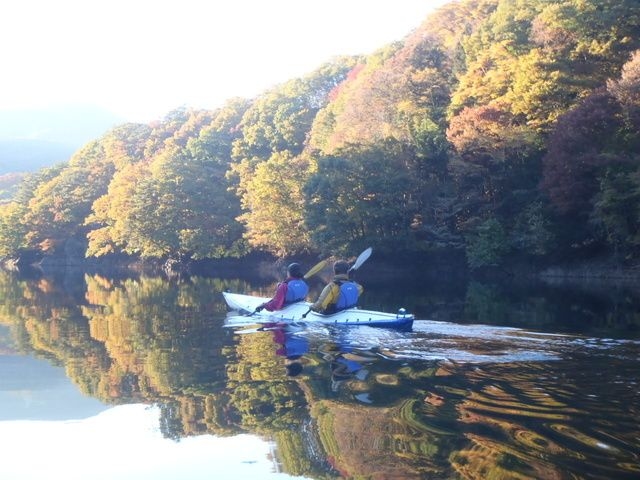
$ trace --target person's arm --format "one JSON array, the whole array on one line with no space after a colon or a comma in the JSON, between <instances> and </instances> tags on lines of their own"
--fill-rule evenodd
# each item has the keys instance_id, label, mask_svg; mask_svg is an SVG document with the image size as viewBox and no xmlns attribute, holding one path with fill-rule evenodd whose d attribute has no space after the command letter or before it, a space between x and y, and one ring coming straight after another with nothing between
<instances>
[{"instance_id":1,"label":"person's arm","mask_svg":"<svg viewBox=\"0 0 640 480\"><path fill-rule=\"evenodd\" d=\"M335 302L336 298L336 293L339 292L339 287L333 282L325 286L318 299L311 307L312 310L318 312L322 312L326 310L328 306Z\"/></svg>"},{"instance_id":2,"label":"person's arm","mask_svg":"<svg viewBox=\"0 0 640 480\"><path fill-rule=\"evenodd\" d=\"M285 301L287 289L287 283L282 281L278 286L275 293L273 298L264 304L264 308L265 308L269 311L273 311L280 310L283 306Z\"/></svg>"}]
</instances>

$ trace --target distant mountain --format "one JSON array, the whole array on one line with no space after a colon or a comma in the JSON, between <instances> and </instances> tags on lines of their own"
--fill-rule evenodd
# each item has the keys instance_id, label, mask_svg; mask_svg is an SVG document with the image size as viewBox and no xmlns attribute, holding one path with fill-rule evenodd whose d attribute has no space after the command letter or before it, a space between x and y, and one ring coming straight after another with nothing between
<instances>
[{"instance_id":1,"label":"distant mountain","mask_svg":"<svg viewBox=\"0 0 640 480\"><path fill-rule=\"evenodd\" d=\"M0 176L7 173L24 172L33 172L45 167L53 165L59 162L68 160L81 144L77 146L70 144L66 144L44 140L14 139L12 140L0 140Z\"/></svg>"},{"instance_id":2,"label":"distant mountain","mask_svg":"<svg viewBox=\"0 0 640 480\"><path fill-rule=\"evenodd\" d=\"M3 380L0 390L0 421L31 420L46 420L51 421L89 418L107 409L108 406L97 400L81 393L78 387L66 376L63 368L51 365L48 361L14 353L9 349L8 354L0 354L0 376ZM6 329L0 325L0 334Z\"/></svg>"},{"instance_id":3,"label":"distant mountain","mask_svg":"<svg viewBox=\"0 0 640 480\"><path fill-rule=\"evenodd\" d=\"M73 105L31 110L10 110L0 111L0 174L12 172L29 172L67 160L74 152L86 143L101 136L108 130L117 124L124 123L123 119L108 111L97 107Z\"/></svg>"}]
</instances>

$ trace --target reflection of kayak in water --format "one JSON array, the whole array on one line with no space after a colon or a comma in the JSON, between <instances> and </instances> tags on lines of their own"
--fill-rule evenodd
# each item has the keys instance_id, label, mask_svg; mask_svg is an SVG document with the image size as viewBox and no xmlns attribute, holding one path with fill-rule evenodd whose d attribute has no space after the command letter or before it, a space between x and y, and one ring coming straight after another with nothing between
<instances>
[{"instance_id":1,"label":"reflection of kayak in water","mask_svg":"<svg viewBox=\"0 0 640 480\"><path fill-rule=\"evenodd\" d=\"M368 367L380 359L378 356L369 351L355 349L349 345L333 345L329 344L322 347L318 350L324 360L330 363L331 379L331 390L336 393L343 382L357 381L361 382L365 382L369 374ZM359 392L355 397L359 400L366 403L371 403L368 397L368 393L360 388L358 388Z\"/></svg>"},{"instance_id":2,"label":"reflection of kayak in water","mask_svg":"<svg viewBox=\"0 0 640 480\"><path fill-rule=\"evenodd\" d=\"M306 302L299 302L289 305L278 311L270 312L265 309L259 312L255 312L256 307L266 302L269 298L223 292L225 300L229 307L240 312L252 313L252 317L261 322L290 321L304 321L310 323L319 323L327 325L334 325L353 326L364 325L376 327L396 328L410 330L413 324L414 316L401 309L397 314L352 308L328 315L308 311L312 303Z\"/></svg>"}]
</instances>

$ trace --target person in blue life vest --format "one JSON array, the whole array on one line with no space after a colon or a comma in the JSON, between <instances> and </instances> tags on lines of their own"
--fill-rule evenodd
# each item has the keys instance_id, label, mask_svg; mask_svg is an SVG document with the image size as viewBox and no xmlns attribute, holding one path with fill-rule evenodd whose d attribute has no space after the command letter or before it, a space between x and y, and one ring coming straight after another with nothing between
<instances>
[{"instance_id":1,"label":"person in blue life vest","mask_svg":"<svg viewBox=\"0 0 640 480\"><path fill-rule=\"evenodd\" d=\"M358 299L364 290L362 286L349 278L349 263L343 260L339 260L334 263L334 278L329 284L325 286L317 300L311 307L313 311L324 314L330 314L353 307L357 305Z\"/></svg>"},{"instance_id":2,"label":"person in blue life vest","mask_svg":"<svg viewBox=\"0 0 640 480\"><path fill-rule=\"evenodd\" d=\"M279 347L276 351L276 355L285 356L285 365L286 375L292 377L299 375L303 369L302 356L309 351L309 341L304 337L300 337L282 328L273 332L273 337L275 342Z\"/></svg>"},{"instance_id":3,"label":"person in blue life vest","mask_svg":"<svg viewBox=\"0 0 640 480\"><path fill-rule=\"evenodd\" d=\"M308 286L304 280L302 270L300 264L296 263L291 263L287 269L287 278L277 286L274 296L268 301L258 306L255 311L259 312L264 309L271 311L279 310L287 305L304 300L308 293Z\"/></svg>"}]
</instances>

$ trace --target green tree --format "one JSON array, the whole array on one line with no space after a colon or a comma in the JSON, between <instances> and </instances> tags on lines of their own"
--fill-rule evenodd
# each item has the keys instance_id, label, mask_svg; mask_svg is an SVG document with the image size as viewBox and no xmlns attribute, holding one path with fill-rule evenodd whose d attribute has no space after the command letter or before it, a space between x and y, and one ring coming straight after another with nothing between
<instances>
[{"instance_id":1,"label":"green tree","mask_svg":"<svg viewBox=\"0 0 640 480\"><path fill-rule=\"evenodd\" d=\"M30 200L34 197L36 190L40 184L44 183L56 177L64 166L61 164L57 166L43 169L36 173L26 175L19 186L12 202L3 205L0 209L0 257L18 257L20 253L29 249L27 238L29 232L26 217L29 211L28 206Z\"/></svg>"},{"instance_id":2,"label":"green tree","mask_svg":"<svg viewBox=\"0 0 640 480\"><path fill-rule=\"evenodd\" d=\"M514 250L520 252L526 256L537 257L542 257L549 254L555 238L552 229L552 223L549 215L541 201L537 201L525 207L515 219L515 223L510 232L510 243Z\"/></svg>"},{"instance_id":3,"label":"green tree","mask_svg":"<svg viewBox=\"0 0 640 480\"><path fill-rule=\"evenodd\" d=\"M547 132L558 118L580 99L615 75L630 53L639 46L637 29L640 7L636 1L565 0L558 2L516 0L512 1L501 0L496 3L496 8L465 41L468 69L461 75L459 85L452 97L451 113L456 116L463 108L490 104L497 101L505 102L512 114L524 116L529 126L541 132Z\"/></svg>"},{"instance_id":4,"label":"green tree","mask_svg":"<svg viewBox=\"0 0 640 480\"><path fill-rule=\"evenodd\" d=\"M235 219L240 213L240 202L229 189L226 173L229 166L232 144L239 134L237 126L247 106L247 102L234 99L215 112L192 111L190 115L178 115L170 117L169 126L158 126L156 130L173 132L171 136L165 138L162 148L154 147L155 154L141 162L127 164L114 175L107 193L94 203L92 216L86 221L94 227L89 234L88 255L100 255L120 251L130 254L156 258L177 257L185 259L199 259L241 254L244 250L242 239L242 227Z\"/></svg>"},{"instance_id":5,"label":"green tree","mask_svg":"<svg viewBox=\"0 0 640 480\"><path fill-rule=\"evenodd\" d=\"M475 222L477 218L484 218L489 214L509 218L521 211L537 194L537 180L540 174L539 147L536 134L500 104L492 106L466 108L451 121L447 134L454 149L449 167L457 192L457 206L459 225L463 231L467 222Z\"/></svg>"},{"instance_id":6,"label":"green tree","mask_svg":"<svg viewBox=\"0 0 640 480\"><path fill-rule=\"evenodd\" d=\"M408 247L413 240L411 226L417 211L417 203L415 199L416 183L411 171L393 151L381 147L375 150L355 150L342 152L341 156L324 157L317 159L317 170L310 178L305 190L307 202L306 220L313 241L322 250L328 252L345 252L358 250L366 245L374 244L390 251Z\"/></svg>"},{"instance_id":7,"label":"green tree","mask_svg":"<svg viewBox=\"0 0 640 480\"><path fill-rule=\"evenodd\" d=\"M258 98L247 110L242 119L240 126L242 135L234 144L233 155L236 161L255 159L266 161L273 153L287 151L294 155L300 154L304 148L308 133L318 110L326 104L332 91L340 84L354 64L355 60L349 57L341 57L325 64L307 76L291 80L270 90Z\"/></svg>"},{"instance_id":8,"label":"green tree","mask_svg":"<svg viewBox=\"0 0 640 480\"><path fill-rule=\"evenodd\" d=\"M469 235L467 239L467 261L470 268L475 269L484 267L500 266L509 250L508 239L507 235L503 227L496 218L490 218L477 226Z\"/></svg>"},{"instance_id":9,"label":"green tree","mask_svg":"<svg viewBox=\"0 0 640 480\"><path fill-rule=\"evenodd\" d=\"M97 199L92 206L92 213L87 217L86 222L91 229L87 234L88 241L87 256L99 256L117 252L136 253L126 248L129 243L135 243L134 235L135 219L131 217L130 213L133 207L138 180L147 176L147 168L145 163L138 163L125 166L114 174L108 188L107 194Z\"/></svg>"},{"instance_id":10,"label":"green tree","mask_svg":"<svg viewBox=\"0 0 640 480\"><path fill-rule=\"evenodd\" d=\"M607 89L611 95L615 97L621 106L621 110L622 131L620 137L620 149L632 152L636 152L640 151L640 50L636 50L631 56L628 62L623 65L621 74L619 79L610 79L607 83Z\"/></svg>"},{"instance_id":11,"label":"green tree","mask_svg":"<svg viewBox=\"0 0 640 480\"><path fill-rule=\"evenodd\" d=\"M613 247L615 256L621 254L626 256L635 252L640 242L640 172L637 168L631 169L622 169L608 168L600 181L599 191L594 200L594 207L590 218L592 223L603 229L606 241Z\"/></svg>"},{"instance_id":12,"label":"green tree","mask_svg":"<svg viewBox=\"0 0 640 480\"><path fill-rule=\"evenodd\" d=\"M74 237L82 239L87 231L83 227L85 219L90 214L92 202L105 193L114 171L114 164L104 155L104 150L99 141L93 141L75 154L56 176L39 184L28 204L28 211L25 216L25 222L28 226L27 240L30 246L38 248L46 252L53 252L67 240Z\"/></svg>"},{"instance_id":13,"label":"green tree","mask_svg":"<svg viewBox=\"0 0 640 480\"><path fill-rule=\"evenodd\" d=\"M234 142L232 152L235 163L231 167L228 177L244 209L240 219L247 228L246 238L252 246L281 255L308 250L310 246L309 233L304 228L304 205L301 190L308 175L309 162L300 155L304 149L311 125L317 113L329 100L331 93L342 81L354 63L354 59L346 57L337 59L324 65L306 77L290 81L273 89L255 101L244 114L240 126L241 137Z\"/></svg>"},{"instance_id":14,"label":"green tree","mask_svg":"<svg viewBox=\"0 0 640 480\"><path fill-rule=\"evenodd\" d=\"M26 227L23 221L24 216L26 212L26 207L18 202L11 202L0 205L0 258L16 255L20 250L26 247L25 237L26 235Z\"/></svg>"},{"instance_id":15,"label":"green tree","mask_svg":"<svg viewBox=\"0 0 640 480\"><path fill-rule=\"evenodd\" d=\"M242 189L246 192L241 201L245 213L238 218L246 225L246 238L251 246L283 256L309 251L312 247L307 228L304 222L305 199L302 191L308 176L308 162L301 157L292 157L289 152L274 153L269 160L258 165L251 176L244 179Z\"/></svg>"}]
</instances>

